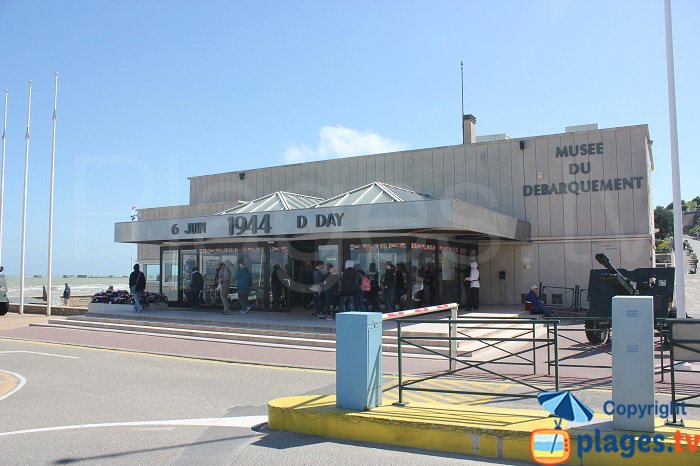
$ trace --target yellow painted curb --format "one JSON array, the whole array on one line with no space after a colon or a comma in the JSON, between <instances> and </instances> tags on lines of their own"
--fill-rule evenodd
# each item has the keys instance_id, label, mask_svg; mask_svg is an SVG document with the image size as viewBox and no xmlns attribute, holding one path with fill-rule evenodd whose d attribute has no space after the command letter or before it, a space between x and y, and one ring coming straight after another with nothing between
<instances>
[{"instance_id":1,"label":"yellow painted curb","mask_svg":"<svg viewBox=\"0 0 700 466\"><path fill-rule=\"evenodd\" d=\"M554 421L546 411L496 408L488 406L455 405L434 403L415 403L402 407L387 405L363 412L335 408L335 396L314 395L281 398L268 402L269 427L273 429L348 440L377 443L463 454L488 458L533 461L530 449L530 435L533 430L554 428ZM604 466L621 463L631 466L655 466L665 459L679 466L700 464L700 448L694 453L689 452L687 442L681 441L684 453L637 453L630 458L622 458L619 453L595 452L595 447L583 456L583 465ZM567 464L580 465L582 461L577 455L577 437L585 435L594 436L594 431L590 429L569 429L572 441L571 457ZM661 420L656 433L664 435L664 448L673 447L676 428L669 428ZM681 432L700 437L700 422L691 422ZM638 437L625 432L603 432L603 435L613 433L617 438L637 442Z\"/></svg>"}]
</instances>

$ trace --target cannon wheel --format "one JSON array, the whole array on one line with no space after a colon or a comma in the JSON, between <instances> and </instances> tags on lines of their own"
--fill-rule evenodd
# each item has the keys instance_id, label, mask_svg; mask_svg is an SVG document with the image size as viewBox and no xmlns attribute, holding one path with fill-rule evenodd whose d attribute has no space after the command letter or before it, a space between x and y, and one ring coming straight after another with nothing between
<instances>
[{"instance_id":1,"label":"cannon wheel","mask_svg":"<svg viewBox=\"0 0 700 466\"><path fill-rule=\"evenodd\" d=\"M584 325L586 337L591 344L598 345L605 343L609 339L610 335L610 328L606 326L601 325L598 321L587 320Z\"/></svg>"},{"instance_id":2,"label":"cannon wheel","mask_svg":"<svg viewBox=\"0 0 700 466\"><path fill-rule=\"evenodd\" d=\"M9 310L9 302L0 302L0 316L4 316Z\"/></svg>"}]
</instances>

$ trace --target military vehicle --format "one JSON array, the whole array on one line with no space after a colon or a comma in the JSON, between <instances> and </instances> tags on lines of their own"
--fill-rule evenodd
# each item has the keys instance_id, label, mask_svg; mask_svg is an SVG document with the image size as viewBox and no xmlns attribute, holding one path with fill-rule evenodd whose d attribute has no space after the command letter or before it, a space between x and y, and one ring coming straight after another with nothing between
<instances>
[{"instance_id":1,"label":"military vehicle","mask_svg":"<svg viewBox=\"0 0 700 466\"><path fill-rule=\"evenodd\" d=\"M588 298L590 302L587 317L597 318L585 321L586 337L590 343L599 344L609 341L611 335L612 319L612 298L619 295L630 296L653 296L654 319L673 317L671 308L673 299L675 268L639 268L631 271L615 268L605 254L599 253L594 258L606 268L590 270L589 281Z\"/></svg>"}]
</instances>

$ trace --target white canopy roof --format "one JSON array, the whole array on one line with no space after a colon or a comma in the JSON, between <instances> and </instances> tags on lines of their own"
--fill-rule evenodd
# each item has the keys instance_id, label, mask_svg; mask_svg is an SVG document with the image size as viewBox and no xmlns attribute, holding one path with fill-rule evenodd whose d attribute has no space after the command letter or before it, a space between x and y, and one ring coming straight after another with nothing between
<instances>
[{"instance_id":1,"label":"white canopy roof","mask_svg":"<svg viewBox=\"0 0 700 466\"><path fill-rule=\"evenodd\" d=\"M248 202L245 202L238 206L218 213L215 215L227 215L233 213L247 213L277 211L310 208L314 206L324 199L322 198L280 191L279 191Z\"/></svg>"},{"instance_id":2,"label":"white canopy roof","mask_svg":"<svg viewBox=\"0 0 700 466\"><path fill-rule=\"evenodd\" d=\"M329 207L373 204L399 202L431 200L430 196L425 195L406 189L380 182L374 182L369 184L336 196L318 203L315 207Z\"/></svg>"}]
</instances>

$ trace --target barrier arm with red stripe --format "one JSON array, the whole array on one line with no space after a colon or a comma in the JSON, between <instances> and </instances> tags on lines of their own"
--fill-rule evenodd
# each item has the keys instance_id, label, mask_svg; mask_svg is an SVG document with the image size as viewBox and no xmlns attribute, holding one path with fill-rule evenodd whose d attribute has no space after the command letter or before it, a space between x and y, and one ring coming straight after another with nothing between
<instances>
[{"instance_id":1,"label":"barrier arm with red stripe","mask_svg":"<svg viewBox=\"0 0 700 466\"><path fill-rule=\"evenodd\" d=\"M452 310L453 312L452 318L456 318L456 312L458 308L458 304L454 303L445 304L427 307L408 310L386 313L383 314L383 320L390 320L403 317L408 317L422 314L426 314L448 310Z\"/></svg>"},{"instance_id":2,"label":"barrier arm with red stripe","mask_svg":"<svg viewBox=\"0 0 700 466\"><path fill-rule=\"evenodd\" d=\"M395 319L403 317L409 317L414 316L449 310L451 311L451 315L450 320L454 322L457 318L458 304L454 303L446 304L395 312L392 312L383 314L383 321ZM450 322L449 328L450 342L449 340L450 356L449 366L450 370L456 370L456 363L455 359L457 355L457 323Z\"/></svg>"}]
</instances>

